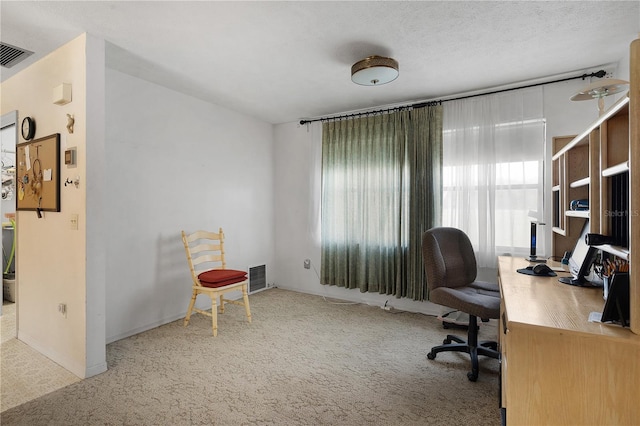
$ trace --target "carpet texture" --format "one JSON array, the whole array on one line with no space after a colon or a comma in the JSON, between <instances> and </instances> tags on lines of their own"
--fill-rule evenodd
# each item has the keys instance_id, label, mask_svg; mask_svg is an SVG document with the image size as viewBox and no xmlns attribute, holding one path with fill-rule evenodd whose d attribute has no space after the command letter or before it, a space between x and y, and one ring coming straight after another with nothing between
<instances>
[{"instance_id":1,"label":"carpet texture","mask_svg":"<svg viewBox=\"0 0 640 426\"><path fill-rule=\"evenodd\" d=\"M470 367L468 354L442 353L431 362L425 356L432 346L440 344L447 333L437 319L419 314L386 312L379 308L365 305L332 303L321 297L278 289L271 289L250 296L253 323L247 324L243 307L230 305L219 319L218 337L212 337L210 318L195 314L187 328L177 321L107 345L108 372L73 384L1 413L1 425L461 425L500 425L498 360L480 357L480 377L476 383L468 382L466 374ZM497 332L495 322L481 324L481 339L495 339Z\"/></svg>"}]
</instances>

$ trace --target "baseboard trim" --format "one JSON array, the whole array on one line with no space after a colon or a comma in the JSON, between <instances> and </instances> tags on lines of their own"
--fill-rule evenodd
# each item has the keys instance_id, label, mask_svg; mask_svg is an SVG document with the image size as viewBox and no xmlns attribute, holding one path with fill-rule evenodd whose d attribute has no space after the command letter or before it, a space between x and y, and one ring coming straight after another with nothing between
<instances>
[{"instance_id":1,"label":"baseboard trim","mask_svg":"<svg viewBox=\"0 0 640 426\"><path fill-rule=\"evenodd\" d=\"M72 373L81 379L88 377L85 366L73 359L56 351L52 350L50 346L44 346L39 343L38 340L26 333L19 331L17 338L38 352ZM106 364L105 366L105 372L106 370Z\"/></svg>"}]
</instances>

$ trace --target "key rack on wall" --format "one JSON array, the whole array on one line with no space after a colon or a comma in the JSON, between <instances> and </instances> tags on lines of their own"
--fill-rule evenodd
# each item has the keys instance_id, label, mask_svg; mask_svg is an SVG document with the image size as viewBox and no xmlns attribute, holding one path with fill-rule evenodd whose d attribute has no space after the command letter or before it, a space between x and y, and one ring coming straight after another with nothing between
<instances>
[{"instance_id":1,"label":"key rack on wall","mask_svg":"<svg viewBox=\"0 0 640 426\"><path fill-rule=\"evenodd\" d=\"M16 145L16 163L17 167L16 174L16 210L34 210L38 212L45 211L60 212L60 135L56 133L52 135Z\"/></svg>"}]
</instances>

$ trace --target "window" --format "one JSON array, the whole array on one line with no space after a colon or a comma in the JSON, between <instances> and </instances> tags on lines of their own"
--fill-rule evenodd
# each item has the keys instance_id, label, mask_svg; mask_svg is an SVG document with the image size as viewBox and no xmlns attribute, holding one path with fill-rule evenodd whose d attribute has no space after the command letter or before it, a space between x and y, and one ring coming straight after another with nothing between
<instances>
[{"instance_id":1,"label":"window","mask_svg":"<svg viewBox=\"0 0 640 426\"><path fill-rule=\"evenodd\" d=\"M504 94L463 101L457 105L445 106L443 145L443 226L459 227L468 234L477 253L479 266L492 267L496 265L496 257L501 254L528 255L530 247L530 225L531 221L542 222L543 214L544 145L546 124L542 116L542 93L536 90L512 94ZM539 251L544 248L544 232L538 232L537 245Z\"/></svg>"}]
</instances>

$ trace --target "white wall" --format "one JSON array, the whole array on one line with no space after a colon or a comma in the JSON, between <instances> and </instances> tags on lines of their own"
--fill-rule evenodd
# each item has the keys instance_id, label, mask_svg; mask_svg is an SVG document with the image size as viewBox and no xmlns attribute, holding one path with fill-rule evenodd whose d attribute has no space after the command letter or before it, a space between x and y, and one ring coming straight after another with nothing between
<instances>
[{"instance_id":1,"label":"white wall","mask_svg":"<svg viewBox=\"0 0 640 426\"><path fill-rule=\"evenodd\" d=\"M86 238L85 258L86 264L85 280L86 284L86 301L87 319L85 324L87 360L100 359L101 363L87 363L87 376L92 376L106 370L106 350L105 346L106 332L105 311L106 271L106 250L105 237L108 231L105 215L105 194L108 183L105 172L105 50L105 43L103 39L87 35L86 78L86 135L87 143L83 158L87 165L85 178L80 182L87 190L82 192L85 196ZM79 176L73 167L67 169L70 181ZM67 185L73 191L73 186ZM82 147L78 147L80 153Z\"/></svg>"},{"instance_id":2,"label":"white wall","mask_svg":"<svg viewBox=\"0 0 640 426\"><path fill-rule=\"evenodd\" d=\"M273 130L272 125L193 98L106 67L106 179L108 183L105 204L106 236L106 315L107 343L179 318L183 318L191 295L191 282L180 234L181 229L190 232L200 229L224 229L228 267L236 269L267 263L267 280L274 278L274 249ZM210 300L201 295L197 303L201 308L210 308Z\"/></svg>"}]
</instances>

